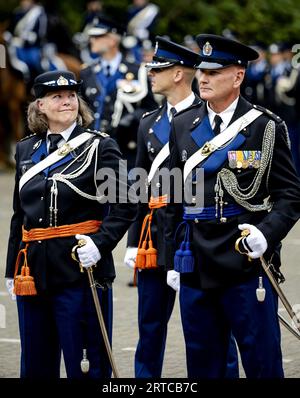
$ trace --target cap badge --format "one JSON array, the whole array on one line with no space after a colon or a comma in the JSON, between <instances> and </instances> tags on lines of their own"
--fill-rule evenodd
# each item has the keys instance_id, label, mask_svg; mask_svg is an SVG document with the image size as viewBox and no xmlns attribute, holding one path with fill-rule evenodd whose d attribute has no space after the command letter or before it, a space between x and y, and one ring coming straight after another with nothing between
<instances>
[{"instance_id":1,"label":"cap badge","mask_svg":"<svg viewBox=\"0 0 300 398\"><path fill-rule=\"evenodd\" d=\"M213 49L210 43L207 41L204 45L202 49L203 55L208 56L210 56L212 53Z\"/></svg>"},{"instance_id":2,"label":"cap badge","mask_svg":"<svg viewBox=\"0 0 300 398\"><path fill-rule=\"evenodd\" d=\"M68 80L62 76L61 75L57 81L57 85L61 86L62 85L68 85Z\"/></svg>"}]
</instances>

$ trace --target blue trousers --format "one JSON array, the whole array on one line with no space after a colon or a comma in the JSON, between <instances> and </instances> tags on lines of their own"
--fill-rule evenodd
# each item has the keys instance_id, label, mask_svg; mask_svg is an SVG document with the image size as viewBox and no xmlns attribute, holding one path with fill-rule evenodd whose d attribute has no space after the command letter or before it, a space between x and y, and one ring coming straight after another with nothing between
<instances>
[{"instance_id":1,"label":"blue trousers","mask_svg":"<svg viewBox=\"0 0 300 398\"><path fill-rule=\"evenodd\" d=\"M167 272L160 269L154 270L144 270L138 273L138 313L139 339L135 356L135 376L138 378L146 378L161 377L165 347L166 343L168 322L172 313L174 305L176 292L166 284ZM226 378L237 378L239 374L238 367L238 356L235 343L233 337L228 351L226 374Z\"/></svg>"},{"instance_id":2,"label":"blue trousers","mask_svg":"<svg viewBox=\"0 0 300 398\"><path fill-rule=\"evenodd\" d=\"M231 330L236 340L245 372L248 378L283 378L282 357L280 343L280 331L277 313L278 304L276 295L273 290L268 279L264 275L263 282L266 292L265 302L258 302L256 296L256 289L258 285L258 276L242 284L222 290L204 291L181 285L180 292L180 305L186 348L188 373L188 377L209 378L224 378L226 374L226 363L228 359L228 349L230 342Z\"/></svg>"},{"instance_id":3,"label":"blue trousers","mask_svg":"<svg viewBox=\"0 0 300 398\"><path fill-rule=\"evenodd\" d=\"M176 292L166 284L167 273L160 269L149 270L143 270L138 273L138 315L139 339L135 356L135 377L140 378L146 378L161 377L167 333L167 326L175 303Z\"/></svg>"},{"instance_id":4,"label":"blue trousers","mask_svg":"<svg viewBox=\"0 0 300 398\"><path fill-rule=\"evenodd\" d=\"M86 286L64 288L58 293L47 296L18 296L17 300L21 343L21 378L60 378L60 367L61 351L63 354L68 379L69 378L79 379L84 377L93 378L110 378L111 370L100 329L90 288ZM112 290L103 291L98 288L98 294L110 341L112 334ZM80 366L84 348L87 348L87 356L90 362L90 370L85 376L82 372Z\"/></svg>"}]
</instances>

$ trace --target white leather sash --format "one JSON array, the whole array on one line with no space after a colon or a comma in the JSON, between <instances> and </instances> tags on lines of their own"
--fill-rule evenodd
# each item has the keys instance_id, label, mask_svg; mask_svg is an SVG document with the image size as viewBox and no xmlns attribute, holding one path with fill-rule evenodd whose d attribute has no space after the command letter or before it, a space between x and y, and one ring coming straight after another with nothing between
<instances>
[{"instance_id":1,"label":"white leather sash","mask_svg":"<svg viewBox=\"0 0 300 398\"><path fill-rule=\"evenodd\" d=\"M147 180L148 184L150 184L156 172L164 161L167 159L170 153L169 148L169 143L166 143L164 146L157 155L154 160L150 169Z\"/></svg>"},{"instance_id":2,"label":"white leather sash","mask_svg":"<svg viewBox=\"0 0 300 398\"><path fill-rule=\"evenodd\" d=\"M85 132L67 142L55 151L49 155L43 160L39 162L32 167L26 172L24 174L21 178L19 182L19 193L22 188L29 180L42 171L47 168L54 164L66 156L72 151L81 145L85 142L90 138L95 135L91 133Z\"/></svg>"},{"instance_id":3,"label":"white leather sash","mask_svg":"<svg viewBox=\"0 0 300 398\"><path fill-rule=\"evenodd\" d=\"M239 132L250 124L262 114L262 112L255 109L252 109L242 116L230 125L221 133L216 136L211 140L207 142L196 152L186 161L184 168L184 183L188 176L193 169L204 160L206 159L214 152L224 145L225 145L235 137Z\"/></svg>"}]
</instances>

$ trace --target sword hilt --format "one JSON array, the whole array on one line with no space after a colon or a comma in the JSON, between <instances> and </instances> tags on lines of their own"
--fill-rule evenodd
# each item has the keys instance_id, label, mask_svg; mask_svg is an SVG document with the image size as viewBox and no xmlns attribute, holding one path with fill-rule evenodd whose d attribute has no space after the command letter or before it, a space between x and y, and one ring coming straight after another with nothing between
<instances>
[{"instance_id":1,"label":"sword hilt","mask_svg":"<svg viewBox=\"0 0 300 398\"><path fill-rule=\"evenodd\" d=\"M235 245L235 250L239 253L243 255L247 255L248 257L248 261L252 261L252 260L249 256L249 251L248 251L243 243L243 242L250 233L250 229L246 229L241 232L241 236L236 240Z\"/></svg>"},{"instance_id":2,"label":"sword hilt","mask_svg":"<svg viewBox=\"0 0 300 398\"><path fill-rule=\"evenodd\" d=\"M78 244L74 246L71 251L71 258L75 261L79 263L80 268L80 272L83 273L84 271L84 269L79 260L77 253L77 249L86 245L86 243L87 243L85 239L79 239L77 243Z\"/></svg>"}]
</instances>

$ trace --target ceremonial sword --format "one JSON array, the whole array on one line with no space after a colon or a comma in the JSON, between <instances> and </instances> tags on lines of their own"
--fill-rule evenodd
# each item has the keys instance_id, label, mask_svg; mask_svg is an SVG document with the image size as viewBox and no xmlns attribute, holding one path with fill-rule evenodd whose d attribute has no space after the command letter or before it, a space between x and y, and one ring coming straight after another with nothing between
<instances>
[{"instance_id":1,"label":"ceremonial sword","mask_svg":"<svg viewBox=\"0 0 300 398\"><path fill-rule=\"evenodd\" d=\"M267 263L267 262L262 255L260 259L261 264L264 271L282 303L286 310L288 314L292 320L295 327L291 326L285 319L282 315L278 313L278 317L280 322L296 337L300 340L300 320L283 292L274 276L270 268L272 265ZM241 254L247 255L249 261L253 260L249 257L249 251L244 247L246 246L241 247L241 244L246 237L250 234L250 231L247 229L241 232L241 237L239 237L235 243L235 249Z\"/></svg>"},{"instance_id":2,"label":"ceremonial sword","mask_svg":"<svg viewBox=\"0 0 300 398\"><path fill-rule=\"evenodd\" d=\"M113 374L115 378L119 378L119 374L117 370L109 340L102 312L99 299L97 292L97 283L96 283L93 275L93 271L92 267L87 267L89 268L85 268L87 272L89 280L91 290L96 310L102 336L105 344L106 350L111 366ZM71 256L74 260L78 262L83 272L83 268L81 264L76 255L76 249L85 245L86 241L83 239L79 239L77 245L72 248ZM84 370L85 366L83 366L82 369L85 373L87 371ZM83 361L86 362L85 354Z\"/></svg>"}]
</instances>

